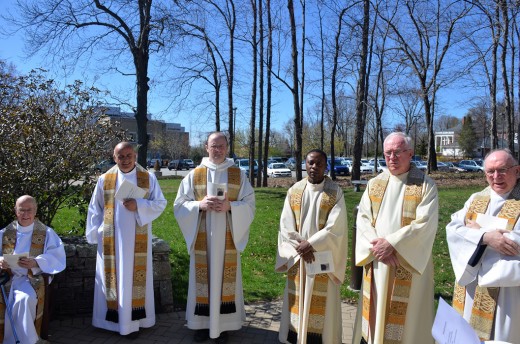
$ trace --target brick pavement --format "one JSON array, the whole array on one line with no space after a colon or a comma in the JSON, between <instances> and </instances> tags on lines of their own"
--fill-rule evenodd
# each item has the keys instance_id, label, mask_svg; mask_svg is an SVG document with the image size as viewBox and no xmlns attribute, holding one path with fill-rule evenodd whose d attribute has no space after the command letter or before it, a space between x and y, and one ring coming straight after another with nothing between
<instances>
[{"instance_id":1,"label":"brick pavement","mask_svg":"<svg viewBox=\"0 0 520 344\"><path fill-rule=\"evenodd\" d=\"M54 319L50 324L50 334L49 341L53 343L74 344L107 344L118 343L149 344L154 343L189 344L193 343L193 332L185 326L185 311L178 311L170 313L157 315L155 327L147 329L141 329L138 339L130 340L112 332L91 327L91 317ZM229 339L230 344L248 343L255 344L267 344L278 343L278 332L281 310L281 300L270 302L259 302L246 306L246 320L243 327L240 331L230 332ZM352 331L355 318L356 307L343 301L342 306L343 332L343 343L350 344L352 339ZM209 339L206 343L213 343Z\"/></svg>"}]
</instances>

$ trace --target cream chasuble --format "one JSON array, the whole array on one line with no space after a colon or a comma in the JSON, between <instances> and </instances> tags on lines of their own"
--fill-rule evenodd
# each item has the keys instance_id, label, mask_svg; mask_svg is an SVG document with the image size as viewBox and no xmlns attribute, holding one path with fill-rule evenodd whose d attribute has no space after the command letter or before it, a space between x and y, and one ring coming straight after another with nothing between
<instances>
[{"instance_id":1,"label":"cream chasuble","mask_svg":"<svg viewBox=\"0 0 520 344\"><path fill-rule=\"evenodd\" d=\"M415 219L408 225L402 227L402 211L408 173L397 176L390 175L374 228L373 224L372 205L369 196L370 188L374 187L374 180L370 181L360 203L357 220L356 263L360 267L372 263L373 271L369 339L368 343L383 344L385 329L385 316L392 291L394 269L376 260L370 251L372 247L371 241L377 238L384 238L395 248L397 256L401 265L412 274L412 278L406 314L400 335L402 344L434 343L431 331L434 315L434 294L433 265L431 253L437 229L438 219L438 204L437 189L434 182L426 175L422 187L422 201L417 205ZM353 344L361 343L362 303L360 298L354 331Z\"/></svg>"},{"instance_id":2,"label":"cream chasuble","mask_svg":"<svg viewBox=\"0 0 520 344\"><path fill-rule=\"evenodd\" d=\"M126 209L120 200L114 200L114 228L116 280L117 292L118 323L106 320L107 310L107 303L105 279L105 264L103 252L103 234L105 209L104 188L105 174L99 177L89 205L87 220L86 236L88 243L97 244L96 278L92 324L96 327L118 332L123 335L138 331L140 327L148 328L155 324L155 317L152 258L152 221L160 216L167 204L156 178L153 174L148 173L149 177L149 187L148 198L142 199L136 199L137 205L137 211L133 212ZM146 317L138 320L132 320L132 289L134 273L134 256L136 240L136 223L140 226L144 226L147 231L146 239L147 251L146 262L145 303ZM137 186L137 176L136 168L126 174L117 170L116 191L124 180L126 180Z\"/></svg>"},{"instance_id":3,"label":"cream chasuble","mask_svg":"<svg viewBox=\"0 0 520 344\"><path fill-rule=\"evenodd\" d=\"M254 191L243 171L240 172L240 187L238 193L237 200L231 202L231 212L226 213L206 212L206 235L207 269L209 273L209 288L208 292L209 306L209 316L197 315L195 310L197 297L196 258L195 249L200 222L202 215L199 209L199 202L195 194L194 169L181 182L174 204L174 214L185 239L190 259L189 286L186 313L187 326L191 329L209 329L211 339L219 337L221 332L240 329L245 318L240 253L244 251L249 237L249 227L254 218L255 208L255 202ZM229 223L233 242L236 250L236 278L234 294L236 312L221 315L221 303L226 241L226 223ZM233 159L226 159L223 163L216 165L205 156L200 164L207 169L207 183L228 184L228 168L234 166Z\"/></svg>"},{"instance_id":4,"label":"cream chasuble","mask_svg":"<svg viewBox=\"0 0 520 344\"><path fill-rule=\"evenodd\" d=\"M471 320L474 298L477 285L489 288L495 288L498 293L494 317L491 317L493 331L490 339L514 343L520 343L520 328L518 324L520 320L520 256L505 256L491 248L480 244L482 236L486 232L496 230L492 228L482 228L478 230L465 226L465 219L475 197L480 196L484 193L489 196L489 203L484 213L488 215L498 216L508 198L519 198L509 194L499 195L489 188L482 192L473 194L464 205L462 209L452 215L451 221L446 227L449 251L457 283L466 287L465 297L459 297L463 302L463 316L469 323ZM520 245L520 221L516 221L511 233L503 234ZM482 250L480 259L472 259L480 247ZM454 295L454 302L458 296ZM515 189L519 188L518 183Z\"/></svg>"},{"instance_id":5,"label":"cream chasuble","mask_svg":"<svg viewBox=\"0 0 520 344\"><path fill-rule=\"evenodd\" d=\"M21 343L36 343L39 338L35 324L36 314L41 315L42 310L37 308L37 297L36 292L28 276L28 269L17 267L11 267L12 277L11 276L9 295L9 304L12 308L12 312L18 337ZM32 252L33 244L33 239L43 244L42 253L34 256L40 268L33 268L31 272L35 277L42 273L55 274L64 270L66 265L66 259L65 252L62 241L56 233L50 228L38 221L39 230L45 232L45 242L40 242L41 239L33 238L33 232L37 222L25 227L19 225L16 221L9 225L15 232L14 239L16 242L13 252L9 249L1 253L11 253L18 254L26 252ZM11 344L15 342L9 318L6 313L4 328L4 344ZM0 242L5 242L6 228L0 230Z\"/></svg>"},{"instance_id":6,"label":"cream chasuble","mask_svg":"<svg viewBox=\"0 0 520 344\"><path fill-rule=\"evenodd\" d=\"M343 192L336 184L329 180L327 181L335 186L333 190L334 194L335 204L330 204L331 209L321 230L319 211L325 209L321 204L326 192L324 191L325 181L319 184L311 184L304 179L298 183L306 183L303 193L300 211L300 229L297 229L296 215L291 207L291 197L302 189L303 185L296 185L289 189L284 205L280 221L277 258L275 268L277 272L291 272L295 266L299 266L299 280L296 284L296 292L298 304L292 313L288 306L292 304L289 289L293 289L288 278L284 294L284 298L279 335L280 342L306 344L315 343L313 339L326 344L340 344L342 337L342 325L340 287L344 280L347 256L348 237L347 232L347 217ZM298 244L296 239L298 235L309 242L316 252L331 251L333 257L334 273L323 274L312 276L306 274L305 262L299 256L295 249ZM324 289L315 291L319 297L313 294L313 290L316 286L316 276L325 275ZM314 333L318 329L322 331L320 339ZM324 314L318 317L312 314L321 314L322 310L314 308L324 308Z\"/></svg>"}]
</instances>

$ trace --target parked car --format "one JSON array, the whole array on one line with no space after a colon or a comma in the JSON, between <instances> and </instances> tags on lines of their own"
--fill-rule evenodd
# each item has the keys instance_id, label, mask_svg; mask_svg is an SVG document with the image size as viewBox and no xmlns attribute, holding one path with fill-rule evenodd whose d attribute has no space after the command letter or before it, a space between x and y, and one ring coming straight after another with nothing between
<instances>
[{"instance_id":1,"label":"parked car","mask_svg":"<svg viewBox=\"0 0 520 344\"><path fill-rule=\"evenodd\" d=\"M235 161L235 165L240 168L240 169L245 171L246 174L248 174L250 169L249 163L249 159L238 159L236 160ZM255 174L258 170L258 164L256 160L254 160L254 167L253 169Z\"/></svg>"},{"instance_id":2,"label":"parked car","mask_svg":"<svg viewBox=\"0 0 520 344\"><path fill-rule=\"evenodd\" d=\"M438 171L443 172L450 172L450 168L449 167L446 163L442 162L437 162L437 165Z\"/></svg>"},{"instance_id":3,"label":"parked car","mask_svg":"<svg viewBox=\"0 0 520 344\"><path fill-rule=\"evenodd\" d=\"M172 169L179 170L188 170L191 168L189 162L188 164L187 159L180 159L178 160L173 160L169 162L168 167L169 170L174 170Z\"/></svg>"},{"instance_id":4,"label":"parked car","mask_svg":"<svg viewBox=\"0 0 520 344\"><path fill-rule=\"evenodd\" d=\"M420 170L425 171L427 170L427 164L425 162L421 161L410 161L410 164L413 165Z\"/></svg>"},{"instance_id":5,"label":"parked car","mask_svg":"<svg viewBox=\"0 0 520 344\"><path fill-rule=\"evenodd\" d=\"M468 171L472 172L483 172L484 170L484 168L478 164L475 160L461 160L459 163L459 167L463 168Z\"/></svg>"},{"instance_id":6,"label":"parked car","mask_svg":"<svg viewBox=\"0 0 520 344\"><path fill-rule=\"evenodd\" d=\"M347 176L350 175L350 171L348 167L345 165L343 165L341 159L336 158L335 160L334 158L334 168L335 174L336 176L341 175ZM327 167L326 174L329 174L331 170L331 159L327 159Z\"/></svg>"},{"instance_id":7,"label":"parked car","mask_svg":"<svg viewBox=\"0 0 520 344\"><path fill-rule=\"evenodd\" d=\"M188 165L190 169L193 168L195 168L195 165L192 159L183 159L186 164Z\"/></svg>"},{"instance_id":8,"label":"parked car","mask_svg":"<svg viewBox=\"0 0 520 344\"><path fill-rule=\"evenodd\" d=\"M295 170L296 164L296 159L292 157L288 159L285 163L286 167L290 169L291 170Z\"/></svg>"},{"instance_id":9,"label":"parked car","mask_svg":"<svg viewBox=\"0 0 520 344\"><path fill-rule=\"evenodd\" d=\"M286 164L280 163L275 162L273 163L268 164L267 169L267 176L275 178L276 177L291 177L292 175L291 170L287 168Z\"/></svg>"},{"instance_id":10,"label":"parked car","mask_svg":"<svg viewBox=\"0 0 520 344\"><path fill-rule=\"evenodd\" d=\"M444 163L446 164L451 172L459 173L462 172L466 172L466 170L465 169L460 167L457 162L448 162Z\"/></svg>"},{"instance_id":11,"label":"parked car","mask_svg":"<svg viewBox=\"0 0 520 344\"><path fill-rule=\"evenodd\" d=\"M109 160L104 160L99 163L94 167L95 171L102 173L104 173L108 171L111 168L116 165L115 161L111 159Z\"/></svg>"},{"instance_id":12,"label":"parked car","mask_svg":"<svg viewBox=\"0 0 520 344\"><path fill-rule=\"evenodd\" d=\"M159 161L159 166L162 167L162 163L161 159L150 159L152 160L148 160L147 164L147 168L153 168L155 165L156 161Z\"/></svg>"}]
</instances>

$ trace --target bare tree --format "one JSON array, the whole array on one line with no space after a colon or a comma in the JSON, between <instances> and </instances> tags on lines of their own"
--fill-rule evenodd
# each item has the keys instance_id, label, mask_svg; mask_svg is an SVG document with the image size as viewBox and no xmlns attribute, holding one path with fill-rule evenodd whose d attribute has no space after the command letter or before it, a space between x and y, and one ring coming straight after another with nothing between
<instances>
[{"instance_id":1,"label":"bare tree","mask_svg":"<svg viewBox=\"0 0 520 344\"><path fill-rule=\"evenodd\" d=\"M266 120L265 143L264 156L267 157L269 153L270 142L271 138L271 122L270 124L271 116L272 90L272 78L271 74L273 61L273 44L272 40L273 36L273 24L271 14L271 1L267 0L266 7L268 26L268 36L267 59L267 92L266 115ZM263 186L267 188L267 178L263 178ZM264 176L267 176L267 166L264 165Z\"/></svg>"},{"instance_id":2,"label":"bare tree","mask_svg":"<svg viewBox=\"0 0 520 344\"><path fill-rule=\"evenodd\" d=\"M360 171L361 157L363 146L363 140L366 117L367 109L366 98L366 94L368 91L366 87L368 54L370 14L370 0L363 0L363 13L362 36L359 74L356 95L356 119L354 139L354 154L353 165L352 180L359 180L361 176Z\"/></svg>"},{"instance_id":3,"label":"bare tree","mask_svg":"<svg viewBox=\"0 0 520 344\"><path fill-rule=\"evenodd\" d=\"M440 0L422 2L414 0L405 2L403 7L404 13L397 14L401 7L399 2L395 4L394 10L390 17L385 16L381 11L379 13L382 19L387 22L391 29L394 39L403 55L403 61L413 72L417 77L424 106L425 116L428 128L428 172L437 169L437 162L433 128L435 111L434 113L435 96L441 84L439 80L439 74L443 66L444 59L448 51L456 42L452 41L454 31L457 23L464 18L469 9L465 4L454 1L447 2Z\"/></svg>"},{"instance_id":4,"label":"bare tree","mask_svg":"<svg viewBox=\"0 0 520 344\"><path fill-rule=\"evenodd\" d=\"M19 19L13 16L6 18L17 27L25 31L31 54L45 51L47 55L56 57L60 55L65 58L78 60L99 51L104 51L114 59L124 58L125 54L129 53L134 66L134 73L121 73L127 75L134 75L136 80L136 106L134 110L137 123L138 148L138 163L145 165L148 142L147 127L149 79L148 72L150 54L163 48L164 22L169 13L163 8L152 5L152 0L141 0L137 2L118 0L105 4L98 0L83 0L73 1L45 0L36 2L27 0L22 0L17 3L21 15Z\"/></svg>"},{"instance_id":5,"label":"bare tree","mask_svg":"<svg viewBox=\"0 0 520 344\"><path fill-rule=\"evenodd\" d=\"M256 132L255 128L256 124L256 106L257 86L258 70L257 72L258 64L258 54L257 31L257 17L258 19L257 0L251 0L252 13L253 17L252 42L252 46L253 54L252 52L253 62L253 80L252 85L251 104L251 108L249 140L249 179L252 185L254 185L254 173L255 143L255 136Z\"/></svg>"}]
</instances>

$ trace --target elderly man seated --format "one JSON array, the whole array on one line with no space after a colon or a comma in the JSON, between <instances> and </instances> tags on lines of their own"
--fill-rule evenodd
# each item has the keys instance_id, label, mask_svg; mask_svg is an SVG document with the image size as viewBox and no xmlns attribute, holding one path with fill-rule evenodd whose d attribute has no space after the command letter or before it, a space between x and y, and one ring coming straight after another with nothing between
<instances>
[{"instance_id":1,"label":"elderly man seated","mask_svg":"<svg viewBox=\"0 0 520 344\"><path fill-rule=\"evenodd\" d=\"M33 344L40 341L39 336L44 303L44 287L42 273L55 274L65 269L66 257L62 241L52 229L35 219L37 208L37 201L29 195L23 195L16 201L15 212L17 220L11 223L0 231L0 239L2 243L0 265L2 271L7 270L11 277L11 281L6 285L9 289L8 304L11 310L14 326L10 322L9 316L5 316L5 300L1 299L0 310L0 340L5 344L15 343L15 336L13 332L13 327L20 343ZM27 253L27 257L20 258L15 265L9 265L5 255L13 255Z\"/></svg>"}]
</instances>

